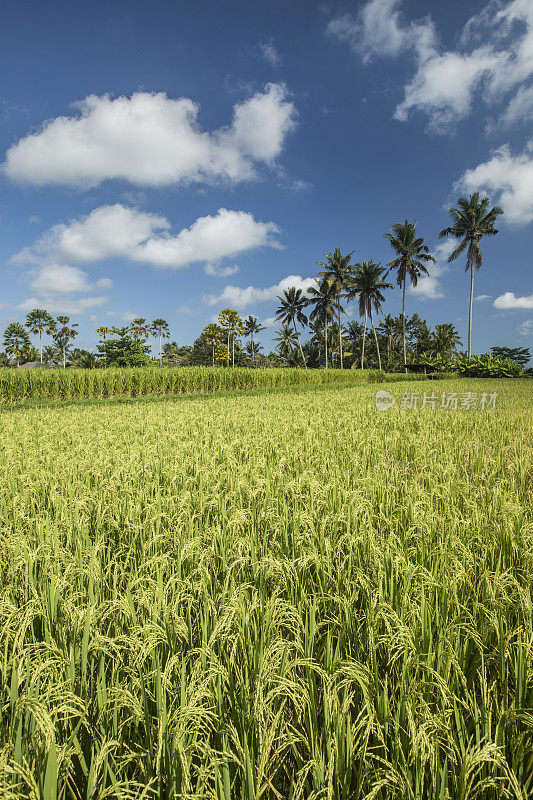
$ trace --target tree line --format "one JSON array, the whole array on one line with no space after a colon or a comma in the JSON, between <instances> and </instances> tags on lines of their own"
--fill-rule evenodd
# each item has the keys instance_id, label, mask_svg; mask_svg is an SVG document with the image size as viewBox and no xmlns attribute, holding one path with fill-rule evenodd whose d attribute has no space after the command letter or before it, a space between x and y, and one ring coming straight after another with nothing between
<instances>
[{"instance_id":1,"label":"tree line","mask_svg":"<svg viewBox=\"0 0 533 800\"><path fill-rule=\"evenodd\" d=\"M207 325L192 346L180 346L175 342L162 342L170 337L169 325L162 317L149 322L140 316L124 327L98 327L99 340L97 354L72 347L79 327L67 316L52 317L45 309L35 309L27 315L25 323L12 322L5 331L2 364L17 364L33 360L57 366L124 366L138 366L151 363L149 337L156 337L159 347L157 361L161 364L185 365L189 364L277 366L281 364L305 367L322 367L369 366L391 370L406 369L409 363L432 359L451 360L462 343L456 328L450 323L442 323L433 330L418 315L406 316L406 289L408 285L415 287L421 277L429 274L427 265L436 260L417 231L417 222L397 222L385 235L393 251L393 259L384 267L370 259L352 263L353 252L344 254L337 248L316 265L320 267L314 284L306 293L295 287L288 288L278 298L276 320L281 324L274 334L275 350L267 355L254 337L264 329L256 317L241 318L236 309L226 308L220 312L217 322ZM472 307L475 270L479 270L483 262L480 244L484 237L497 235L495 223L502 210L497 206L490 208L489 199L474 192L469 198L459 198L457 208L450 209L451 225L440 232L440 237L455 237L456 245L447 261L452 261L466 253L466 270L470 275L469 317L467 355L471 358ZM394 288L390 275L402 293L402 313L397 317L382 312L386 292ZM360 319L344 323L345 305L356 301ZM29 333L39 336L39 351L31 344ZM43 336L50 336L53 344L43 347ZM302 344L302 335L308 332L310 338ZM248 340L243 348L242 336Z\"/></svg>"}]
</instances>

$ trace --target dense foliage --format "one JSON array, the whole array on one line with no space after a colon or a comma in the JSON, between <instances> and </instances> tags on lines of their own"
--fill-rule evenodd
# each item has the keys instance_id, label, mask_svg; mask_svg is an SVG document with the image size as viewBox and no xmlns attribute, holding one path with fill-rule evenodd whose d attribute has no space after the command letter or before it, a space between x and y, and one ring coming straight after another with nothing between
<instances>
[{"instance_id":1,"label":"dense foliage","mask_svg":"<svg viewBox=\"0 0 533 800\"><path fill-rule=\"evenodd\" d=\"M533 794L533 648L532 603L533 572L532 445L533 406L530 382L499 383L496 410L375 410L373 387L188 402L24 410L4 413L0 453L2 475L0 556L2 591L0 609L0 794L4 800L103 798L249 800L474 800L526 799ZM396 386L394 392L434 390L434 383ZM464 381L439 383L439 391L463 393ZM478 382L468 388L493 393L494 383Z\"/></svg>"}]
</instances>

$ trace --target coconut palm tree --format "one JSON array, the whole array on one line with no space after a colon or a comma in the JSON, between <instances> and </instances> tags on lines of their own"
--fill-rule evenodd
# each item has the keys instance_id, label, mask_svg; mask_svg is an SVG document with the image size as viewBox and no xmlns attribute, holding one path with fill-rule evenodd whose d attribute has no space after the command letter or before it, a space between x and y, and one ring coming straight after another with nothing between
<instances>
[{"instance_id":1,"label":"coconut palm tree","mask_svg":"<svg viewBox=\"0 0 533 800\"><path fill-rule=\"evenodd\" d=\"M461 339L454 325L450 323L443 323L445 324L436 325L435 330L432 336L431 349L432 355L440 356L445 359L451 358L457 352L457 346L462 344Z\"/></svg>"},{"instance_id":2,"label":"coconut palm tree","mask_svg":"<svg viewBox=\"0 0 533 800\"><path fill-rule=\"evenodd\" d=\"M27 314L25 325L33 335L39 334L39 343L40 361L42 364L42 335L44 331L48 335L54 334L56 328L55 319L44 309L35 309Z\"/></svg>"},{"instance_id":3,"label":"coconut palm tree","mask_svg":"<svg viewBox=\"0 0 533 800\"><path fill-rule=\"evenodd\" d=\"M287 324L284 324L282 328L276 331L277 336L274 337L274 341L280 342L275 349L279 351L280 357L289 360L293 352L294 348L300 342L294 329Z\"/></svg>"},{"instance_id":4,"label":"coconut palm tree","mask_svg":"<svg viewBox=\"0 0 533 800\"><path fill-rule=\"evenodd\" d=\"M245 319L243 324L244 328L243 332L245 336L250 336L251 348L249 352L251 356L253 362L255 365L255 358L254 335L260 332L266 328L260 325L258 319L250 315Z\"/></svg>"},{"instance_id":5,"label":"coconut palm tree","mask_svg":"<svg viewBox=\"0 0 533 800\"><path fill-rule=\"evenodd\" d=\"M308 303L313 305L313 309L310 315L310 319L319 321L324 326L325 358L325 368L328 369L328 322L334 318L335 311L337 312L339 305L335 297L335 289L333 283L327 278L323 278L321 282L315 287L312 286L308 289L309 299ZM345 313L343 308L341 313Z\"/></svg>"},{"instance_id":6,"label":"coconut palm tree","mask_svg":"<svg viewBox=\"0 0 533 800\"><path fill-rule=\"evenodd\" d=\"M234 368L235 336L238 335L242 335L244 328L242 320L236 310L231 308L227 308L220 312L218 319L219 325L224 328L227 328L227 354L226 358L228 368L229 366L230 340L230 336L231 334L232 348L232 365Z\"/></svg>"},{"instance_id":7,"label":"coconut palm tree","mask_svg":"<svg viewBox=\"0 0 533 800\"><path fill-rule=\"evenodd\" d=\"M470 290L468 340L468 357L471 357L471 342L474 272L474 266L479 271L483 262L480 242L484 236L495 236L498 232L495 225L498 216L504 213L500 206L495 206L489 210L490 201L486 196L481 200L479 192L475 192L468 198L463 197L458 200L458 208L450 208L449 212L452 219L452 225L439 233L440 238L451 236L461 240L456 248L448 258L448 263L452 263L466 248L467 260L465 271L470 270Z\"/></svg>"},{"instance_id":8,"label":"coconut palm tree","mask_svg":"<svg viewBox=\"0 0 533 800\"><path fill-rule=\"evenodd\" d=\"M19 362L21 357L30 346L30 339L28 334L23 325L17 322L14 322L9 324L4 333L3 341L5 352L15 360L18 368Z\"/></svg>"},{"instance_id":9,"label":"coconut palm tree","mask_svg":"<svg viewBox=\"0 0 533 800\"><path fill-rule=\"evenodd\" d=\"M372 308L379 314L382 310L382 304L385 300L382 290L389 288L394 288L392 284L383 280L384 268L370 260L357 265L346 293L347 299L358 299L360 317L364 315L364 323L361 359L361 369L364 369L364 358L367 322L367 317L369 316L375 340L378 358L379 369L381 370L381 360L378 340L373 321Z\"/></svg>"},{"instance_id":10,"label":"coconut palm tree","mask_svg":"<svg viewBox=\"0 0 533 800\"><path fill-rule=\"evenodd\" d=\"M153 335L159 338L159 359L160 367L162 364L162 338L169 338L170 335L168 322L162 318L156 318L151 324L150 328Z\"/></svg>"},{"instance_id":11,"label":"coconut palm tree","mask_svg":"<svg viewBox=\"0 0 533 800\"><path fill-rule=\"evenodd\" d=\"M389 312L380 323L377 329L380 334L386 339L387 347L387 366L390 366L391 352L397 333L396 320Z\"/></svg>"},{"instance_id":12,"label":"coconut palm tree","mask_svg":"<svg viewBox=\"0 0 533 800\"><path fill-rule=\"evenodd\" d=\"M70 328L68 324L71 319L67 316L62 315L57 317L57 321L61 326L59 330L54 334L53 338L57 348L61 351L62 355L63 368L66 368L66 350L71 339L72 341L78 334L78 324L72 324Z\"/></svg>"},{"instance_id":13,"label":"coconut palm tree","mask_svg":"<svg viewBox=\"0 0 533 800\"><path fill-rule=\"evenodd\" d=\"M385 273L385 277L394 269L397 273L397 283L402 289L402 331L404 367L407 372L407 367L405 323L405 293L407 280L411 281L412 287L416 286L420 276L429 274L424 263L437 261L430 253L422 237L416 237L416 221L410 224L406 219L404 223L396 223L392 228L392 233L383 234L385 238L389 239L391 246L397 254L396 258L388 264L389 270Z\"/></svg>"},{"instance_id":14,"label":"coconut palm tree","mask_svg":"<svg viewBox=\"0 0 533 800\"><path fill-rule=\"evenodd\" d=\"M283 295L276 298L281 302L276 312L276 319L287 326L289 323L293 325L304 367L307 368L306 360L304 355L296 322L300 323L303 326L307 325L308 319L303 310L308 304L308 300L303 294L302 290L291 287L284 291Z\"/></svg>"},{"instance_id":15,"label":"coconut palm tree","mask_svg":"<svg viewBox=\"0 0 533 800\"><path fill-rule=\"evenodd\" d=\"M336 248L333 254L330 253L325 256L326 262L315 262L324 269L317 275L328 280L332 288L337 305L336 307L338 322L339 348L341 369L343 369L342 328L341 321L341 313L345 313L341 305L341 298L345 290L352 273L353 268L350 262L353 251L347 255L343 256L339 248Z\"/></svg>"}]
</instances>

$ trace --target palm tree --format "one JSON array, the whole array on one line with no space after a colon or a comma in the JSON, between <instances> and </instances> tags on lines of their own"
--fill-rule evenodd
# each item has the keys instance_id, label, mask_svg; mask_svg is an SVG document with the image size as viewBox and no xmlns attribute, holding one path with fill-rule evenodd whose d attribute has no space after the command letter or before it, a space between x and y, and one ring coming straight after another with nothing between
<instances>
[{"instance_id":1,"label":"palm tree","mask_svg":"<svg viewBox=\"0 0 533 800\"><path fill-rule=\"evenodd\" d=\"M276 312L276 320L281 321L286 327L290 322L294 327L294 331L297 338L300 353L306 369L307 365L301 344L299 333L296 324L297 321L303 326L307 325L308 319L303 310L308 304L308 300L304 296L302 290L291 287L284 291L283 295L276 298L281 302Z\"/></svg>"},{"instance_id":2,"label":"palm tree","mask_svg":"<svg viewBox=\"0 0 533 800\"><path fill-rule=\"evenodd\" d=\"M170 335L169 330L169 326L166 320L162 318L157 318L152 322L151 326L151 330L154 336L159 337L159 342L160 346L159 351L159 359L160 367L162 364L162 338L169 338Z\"/></svg>"},{"instance_id":3,"label":"palm tree","mask_svg":"<svg viewBox=\"0 0 533 800\"><path fill-rule=\"evenodd\" d=\"M386 338L387 346L387 366L390 367L390 355L397 331L395 318L389 313L383 319L378 327L379 333Z\"/></svg>"},{"instance_id":4,"label":"palm tree","mask_svg":"<svg viewBox=\"0 0 533 800\"><path fill-rule=\"evenodd\" d=\"M66 368L66 350L70 340L74 339L78 334L77 327L78 329L78 324L72 324L71 328L68 325L70 318L62 315L57 317L57 322L62 326L55 334L53 338L56 345L62 353L63 368Z\"/></svg>"},{"instance_id":5,"label":"palm tree","mask_svg":"<svg viewBox=\"0 0 533 800\"><path fill-rule=\"evenodd\" d=\"M361 369L364 369L364 358L367 322L367 316L369 316L375 340L378 358L379 369L381 370L381 360L377 334L373 323L372 308L379 314L382 310L382 304L385 300L382 289L393 288L393 284L383 281L384 268L370 260L356 266L356 270L346 293L348 299L359 299L359 315L364 317L364 323L361 359Z\"/></svg>"},{"instance_id":6,"label":"palm tree","mask_svg":"<svg viewBox=\"0 0 533 800\"><path fill-rule=\"evenodd\" d=\"M317 320L323 323L324 329L325 353L325 368L328 369L328 321L333 319L335 313L338 309L338 304L335 298L335 288L328 278L323 278L316 288L312 286L308 289L309 297L309 303L314 306L313 310L310 315L310 320ZM345 313L344 309L340 310Z\"/></svg>"},{"instance_id":7,"label":"palm tree","mask_svg":"<svg viewBox=\"0 0 533 800\"><path fill-rule=\"evenodd\" d=\"M471 341L474 271L474 265L478 271L483 263L480 245L481 239L485 236L495 236L499 231L494 227L498 216L503 214L503 209L497 205L488 211L490 203L487 197L480 199L480 192L475 192L468 199L463 197L458 200L458 208L451 208L449 212L452 219L452 225L440 232L439 238L443 238L449 235L461 240L457 247L448 258L448 263L452 263L466 248L467 252L467 262L465 271L470 270L470 290L469 313L468 342L468 357L471 358Z\"/></svg>"},{"instance_id":8,"label":"palm tree","mask_svg":"<svg viewBox=\"0 0 533 800\"><path fill-rule=\"evenodd\" d=\"M451 358L457 350L457 346L462 344L461 339L454 325L450 323L436 325L432 338L432 345L431 350L434 355L439 355L443 358Z\"/></svg>"},{"instance_id":9,"label":"palm tree","mask_svg":"<svg viewBox=\"0 0 533 800\"><path fill-rule=\"evenodd\" d=\"M397 284L402 287L402 331L404 368L407 373L405 322L405 294L407 279L411 282L412 286L417 286L419 276L429 274L423 262L435 262L436 260L430 253L422 237L416 237L416 221L410 224L406 219L404 223L396 223L392 228L392 233L388 233L383 236L389 239L391 245L397 254L396 258L388 264L389 269L385 274L385 278L393 268L397 270Z\"/></svg>"},{"instance_id":10,"label":"palm tree","mask_svg":"<svg viewBox=\"0 0 533 800\"><path fill-rule=\"evenodd\" d=\"M256 342L254 343L250 341L246 343L245 350L249 356L253 359L255 364L255 354L259 355L263 349L262 345Z\"/></svg>"},{"instance_id":11,"label":"palm tree","mask_svg":"<svg viewBox=\"0 0 533 800\"><path fill-rule=\"evenodd\" d=\"M140 342L143 337L147 339L152 332L150 324L146 324L146 320L143 318L135 318L130 325L129 328L135 340Z\"/></svg>"},{"instance_id":12,"label":"palm tree","mask_svg":"<svg viewBox=\"0 0 533 800\"><path fill-rule=\"evenodd\" d=\"M44 331L48 335L54 334L56 327L55 322L52 316L44 309L35 309L27 314L25 325L33 335L39 334L39 343L40 361L42 364L42 335Z\"/></svg>"},{"instance_id":13,"label":"palm tree","mask_svg":"<svg viewBox=\"0 0 533 800\"><path fill-rule=\"evenodd\" d=\"M3 342L6 353L16 360L17 368L19 365L19 361L25 350L30 347L30 339L28 334L23 325L17 322L14 322L9 324L4 333Z\"/></svg>"},{"instance_id":14,"label":"palm tree","mask_svg":"<svg viewBox=\"0 0 533 800\"><path fill-rule=\"evenodd\" d=\"M215 367L215 349L222 339L223 333L222 329L216 323L209 323L204 329L201 335L212 348L212 366Z\"/></svg>"},{"instance_id":15,"label":"palm tree","mask_svg":"<svg viewBox=\"0 0 533 800\"><path fill-rule=\"evenodd\" d=\"M242 335L244 328L243 323L237 311L231 308L227 308L220 312L218 319L219 325L224 328L227 328L227 366L229 367L230 335L231 333L232 345L232 365L234 368L235 335Z\"/></svg>"},{"instance_id":16,"label":"palm tree","mask_svg":"<svg viewBox=\"0 0 533 800\"><path fill-rule=\"evenodd\" d=\"M279 342L275 349L279 351L280 357L289 360L294 348L299 342L297 335L294 329L287 324L284 324L282 328L276 331L277 337L276 335L273 340Z\"/></svg>"},{"instance_id":17,"label":"palm tree","mask_svg":"<svg viewBox=\"0 0 533 800\"><path fill-rule=\"evenodd\" d=\"M341 253L340 249L336 248L333 254L330 253L326 255L326 262L315 262L320 266L324 267L324 270L318 273L318 276L327 279L331 286L336 300L336 309L338 318L339 340L340 365L343 370L343 359L342 338L341 313L345 313L341 306L341 297L345 289L353 269L350 263L353 252L344 256Z\"/></svg>"},{"instance_id":18,"label":"palm tree","mask_svg":"<svg viewBox=\"0 0 533 800\"><path fill-rule=\"evenodd\" d=\"M245 336L250 336L251 342L251 350L249 351L253 362L255 365L255 351L253 335L258 333L265 329L264 326L260 326L258 319L250 315L245 319L243 324L244 328L243 332Z\"/></svg>"},{"instance_id":19,"label":"palm tree","mask_svg":"<svg viewBox=\"0 0 533 800\"><path fill-rule=\"evenodd\" d=\"M94 331L98 333L99 337L103 339L104 342L106 340L106 336L110 335L112 333L112 329L109 328L105 326L101 326Z\"/></svg>"}]
</instances>

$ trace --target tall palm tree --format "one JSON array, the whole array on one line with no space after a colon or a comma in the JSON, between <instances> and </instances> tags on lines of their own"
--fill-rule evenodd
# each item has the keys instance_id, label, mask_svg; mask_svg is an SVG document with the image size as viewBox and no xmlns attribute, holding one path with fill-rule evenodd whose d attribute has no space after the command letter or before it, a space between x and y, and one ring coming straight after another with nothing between
<instances>
[{"instance_id":1,"label":"tall palm tree","mask_svg":"<svg viewBox=\"0 0 533 800\"><path fill-rule=\"evenodd\" d=\"M142 318L133 319L129 329L130 329L131 333L136 341L141 341L143 337L147 339L152 332L150 324L146 324L146 319Z\"/></svg>"},{"instance_id":2,"label":"tall palm tree","mask_svg":"<svg viewBox=\"0 0 533 800\"><path fill-rule=\"evenodd\" d=\"M69 327L70 317L62 315L57 317L57 321L61 327L54 335L54 342L61 352L62 356L63 368L66 369L66 350L69 345L70 340L73 340L78 334L78 324L74 323Z\"/></svg>"},{"instance_id":3,"label":"tall palm tree","mask_svg":"<svg viewBox=\"0 0 533 800\"><path fill-rule=\"evenodd\" d=\"M335 298L335 289L333 283L327 278L323 278L316 288L312 286L308 289L309 298L308 302L314 306L313 310L310 315L310 319L320 321L324 327L325 355L325 368L328 369L328 322L334 318L334 315L338 308L338 304ZM345 309L341 309L344 314Z\"/></svg>"},{"instance_id":4,"label":"tall palm tree","mask_svg":"<svg viewBox=\"0 0 533 800\"><path fill-rule=\"evenodd\" d=\"M258 319L250 315L243 322L244 328L243 332L245 337L250 336L250 341L251 345L250 354L253 362L255 365L255 350L254 335L260 332L266 328L260 325Z\"/></svg>"},{"instance_id":5,"label":"tall palm tree","mask_svg":"<svg viewBox=\"0 0 533 800\"><path fill-rule=\"evenodd\" d=\"M106 340L106 336L110 335L112 333L112 329L109 328L105 326L99 326L95 331L100 336L98 337L102 338L104 342Z\"/></svg>"},{"instance_id":6,"label":"tall palm tree","mask_svg":"<svg viewBox=\"0 0 533 800\"><path fill-rule=\"evenodd\" d=\"M397 223L392 226L392 233L384 234L384 237L389 239L391 246L397 254L396 258L388 264L389 269L385 274L385 278L394 268L397 272L397 283L402 289L402 329L404 366L407 362L406 353L405 314L405 294L407 279L411 282L412 286L416 286L420 276L429 274L423 262L435 262L436 260L429 252L429 250L422 237L416 237L416 221L410 224L406 219L404 223Z\"/></svg>"},{"instance_id":7,"label":"tall palm tree","mask_svg":"<svg viewBox=\"0 0 533 800\"><path fill-rule=\"evenodd\" d=\"M390 356L396 333L396 327L394 318L389 312L380 323L378 327L379 333L386 338L387 346L387 366L390 367Z\"/></svg>"},{"instance_id":8,"label":"tall palm tree","mask_svg":"<svg viewBox=\"0 0 533 800\"><path fill-rule=\"evenodd\" d=\"M299 333L295 322L297 322L304 326L308 324L308 318L302 311L308 304L308 300L303 294L302 290L291 287L283 292L283 296L277 296L280 304L276 312L276 319L287 325L290 323L294 326L294 329L303 362L306 369L307 365L301 344Z\"/></svg>"},{"instance_id":9,"label":"tall palm tree","mask_svg":"<svg viewBox=\"0 0 533 800\"><path fill-rule=\"evenodd\" d=\"M170 338L169 326L166 320L162 318L158 318L152 321L151 328L153 335L159 338L159 359L160 367L162 364L162 338Z\"/></svg>"},{"instance_id":10,"label":"tall palm tree","mask_svg":"<svg viewBox=\"0 0 533 800\"><path fill-rule=\"evenodd\" d=\"M358 264L346 294L347 299L358 299L359 311L360 316L364 316L364 323L361 359L361 369L364 369L364 358L367 322L367 316L369 316L375 340L378 358L379 369L381 370L381 360L377 334L374 326L372 312L373 307L378 315L382 310L382 304L385 300L382 290L389 288L394 288L392 284L383 280L384 268L370 260Z\"/></svg>"},{"instance_id":11,"label":"tall palm tree","mask_svg":"<svg viewBox=\"0 0 533 800\"><path fill-rule=\"evenodd\" d=\"M19 365L19 361L21 357L30 346L30 339L28 334L23 325L17 322L14 322L9 324L4 333L3 341L5 350L7 354L16 360L17 368Z\"/></svg>"},{"instance_id":12,"label":"tall palm tree","mask_svg":"<svg viewBox=\"0 0 533 800\"><path fill-rule=\"evenodd\" d=\"M448 258L448 263L452 263L466 248L467 252L467 262L465 271L470 270L470 290L469 313L468 342L468 357L471 357L471 341L474 271L474 265L478 271L483 263L480 245L481 239L485 236L495 236L499 231L494 227L498 216L503 214L503 208L496 206L489 210L490 201L486 196L481 200L479 192L475 192L468 198L463 197L458 200L458 208L451 208L449 212L452 219L452 225L440 232L439 237L443 238L449 235L461 240L457 247Z\"/></svg>"},{"instance_id":13,"label":"tall palm tree","mask_svg":"<svg viewBox=\"0 0 533 800\"><path fill-rule=\"evenodd\" d=\"M221 327L215 323L209 323L204 329L201 335L212 348L212 366L215 367L215 349L220 343L223 337L224 333Z\"/></svg>"},{"instance_id":14,"label":"tall palm tree","mask_svg":"<svg viewBox=\"0 0 533 800\"><path fill-rule=\"evenodd\" d=\"M39 334L39 343L40 361L42 364L42 335L44 331L48 335L54 334L56 327L55 320L45 309L35 309L27 314L25 325L33 335Z\"/></svg>"},{"instance_id":15,"label":"tall palm tree","mask_svg":"<svg viewBox=\"0 0 533 800\"><path fill-rule=\"evenodd\" d=\"M320 277L326 278L332 287L337 304L336 310L338 319L340 363L341 369L343 369L342 329L341 320L341 313L345 313L341 306L341 298L352 273L353 268L350 262L353 252L343 256L339 248L336 248L333 254L326 254L326 262L316 262L325 269L317 274Z\"/></svg>"},{"instance_id":16,"label":"tall palm tree","mask_svg":"<svg viewBox=\"0 0 533 800\"><path fill-rule=\"evenodd\" d=\"M234 367L235 339L235 335L242 335L244 326L239 314L235 309L227 308L220 312L218 319L219 325L224 328L227 328L227 354L226 358L228 368L229 366L230 336L231 333L232 349L232 367Z\"/></svg>"},{"instance_id":17,"label":"tall palm tree","mask_svg":"<svg viewBox=\"0 0 533 800\"><path fill-rule=\"evenodd\" d=\"M276 331L277 336L274 337L274 341L280 342L275 349L279 351L280 357L288 360L292 354L294 348L299 342L297 335L294 329L287 324L284 324L282 328Z\"/></svg>"}]
</instances>

